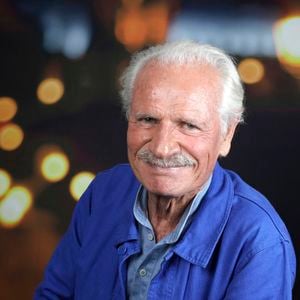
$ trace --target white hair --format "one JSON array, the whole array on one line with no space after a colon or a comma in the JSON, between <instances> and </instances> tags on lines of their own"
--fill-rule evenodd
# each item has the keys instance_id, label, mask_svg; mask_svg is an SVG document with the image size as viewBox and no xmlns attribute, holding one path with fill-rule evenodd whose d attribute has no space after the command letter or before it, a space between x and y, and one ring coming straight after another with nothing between
<instances>
[{"instance_id":1,"label":"white hair","mask_svg":"<svg viewBox=\"0 0 300 300\"><path fill-rule=\"evenodd\" d=\"M120 93L122 100L123 109L128 117L130 110L134 85L138 74L149 61L154 61L164 65L172 63L178 65L197 64L201 65L205 64L214 67L220 75L222 86L222 98L220 102L219 109L222 132L226 133L231 124L243 122L243 117L244 107L243 103L244 91L240 78L232 58L223 52L222 50L212 46L198 43L193 41L181 41L179 42L167 43L160 45L154 46L133 55L129 65L125 70L120 78L121 88Z\"/></svg>"}]
</instances>

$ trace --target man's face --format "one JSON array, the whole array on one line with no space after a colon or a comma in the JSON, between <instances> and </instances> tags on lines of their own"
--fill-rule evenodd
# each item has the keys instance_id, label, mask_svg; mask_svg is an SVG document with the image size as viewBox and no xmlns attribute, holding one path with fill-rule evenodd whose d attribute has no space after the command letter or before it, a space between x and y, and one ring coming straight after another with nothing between
<instances>
[{"instance_id":1,"label":"man's face","mask_svg":"<svg viewBox=\"0 0 300 300\"><path fill-rule=\"evenodd\" d=\"M218 107L222 91L218 72L211 67L205 65L196 67L192 65L178 66L170 64L162 66L152 62L147 64L139 74L134 87L127 134L128 152L129 161L136 176L149 192L163 196L178 197L190 195L192 197L200 190L211 174L219 155L226 155L229 151L233 130L225 136L221 134L220 121Z\"/></svg>"}]
</instances>

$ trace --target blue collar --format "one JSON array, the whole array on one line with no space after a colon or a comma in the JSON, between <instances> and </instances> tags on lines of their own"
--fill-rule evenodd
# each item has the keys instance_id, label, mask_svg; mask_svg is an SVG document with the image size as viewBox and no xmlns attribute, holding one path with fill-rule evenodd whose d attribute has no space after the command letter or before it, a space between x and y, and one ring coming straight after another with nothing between
<instances>
[{"instance_id":1,"label":"blue collar","mask_svg":"<svg viewBox=\"0 0 300 300\"><path fill-rule=\"evenodd\" d=\"M234 191L232 182L230 178L217 163L217 164L214 170L211 184L201 204L194 217L189 229L180 241L173 249L175 253L191 263L204 267L206 267L223 232L229 217L233 202Z\"/></svg>"}]
</instances>

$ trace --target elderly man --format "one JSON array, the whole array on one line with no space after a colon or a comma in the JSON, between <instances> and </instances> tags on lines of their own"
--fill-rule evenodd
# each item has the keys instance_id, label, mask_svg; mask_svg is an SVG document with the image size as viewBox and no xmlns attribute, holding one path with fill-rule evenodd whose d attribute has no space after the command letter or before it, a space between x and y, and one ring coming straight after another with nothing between
<instances>
[{"instance_id":1,"label":"elderly man","mask_svg":"<svg viewBox=\"0 0 300 300\"><path fill-rule=\"evenodd\" d=\"M130 165L124 164L100 173L86 191L77 206L70 226L52 258L46 271L44 280L36 291L35 299L235 299L291 299L295 272L295 257L291 240L283 223L268 201L233 172L221 168L217 161L218 157L227 156L237 124L242 121L243 105L243 89L236 69L230 58L219 49L193 42L178 42L152 47L136 55L123 75L121 96L128 119L128 156Z\"/></svg>"}]
</instances>

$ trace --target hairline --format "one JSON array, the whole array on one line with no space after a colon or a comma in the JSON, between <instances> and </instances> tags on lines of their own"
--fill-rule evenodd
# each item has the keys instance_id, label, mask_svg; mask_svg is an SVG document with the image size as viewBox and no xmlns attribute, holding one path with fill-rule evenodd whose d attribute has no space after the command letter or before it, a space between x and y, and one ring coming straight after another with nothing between
<instances>
[{"instance_id":1,"label":"hairline","mask_svg":"<svg viewBox=\"0 0 300 300\"><path fill-rule=\"evenodd\" d=\"M221 124L221 128L224 134L231 125L243 122L243 113L244 109L243 102L243 89L236 69L234 60L220 49L206 45L196 45L202 47L202 51L197 49L198 53L191 58L187 58L188 51L182 55L181 61L178 61L176 55L170 54L167 51L168 44L160 46L155 46L135 54L132 59L129 66L121 78L121 83L123 83L123 89L120 93L123 101L123 108L128 119L130 111L133 93L135 84L140 73L144 70L146 66L152 63L157 63L161 65L173 64L179 66L186 66L196 64L199 66L204 65L209 66L216 71L220 80L221 98L218 104L218 110ZM240 106L237 112L228 111L228 107L233 108L233 101L227 101L228 94L233 96L233 93L241 93L238 97L241 102L240 104L234 103L236 109L236 106ZM230 93L228 85L230 84L229 81L235 81L235 90ZM188 43L190 42L183 42L180 44ZM151 52L152 48L155 50Z\"/></svg>"}]
</instances>

